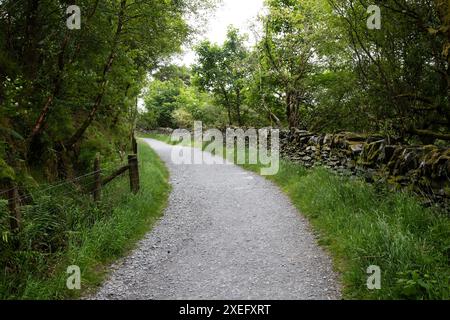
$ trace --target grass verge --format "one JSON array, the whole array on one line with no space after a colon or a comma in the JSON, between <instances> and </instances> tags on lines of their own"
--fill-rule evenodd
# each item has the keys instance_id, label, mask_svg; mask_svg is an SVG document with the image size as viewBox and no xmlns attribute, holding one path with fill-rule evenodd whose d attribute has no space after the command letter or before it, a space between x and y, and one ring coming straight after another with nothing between
<instances>
[{"instance_id":1,"label":"grass verge","mask_svg":"<svg viewBox=\"0 0 450 320\"><path fill-rule=\"evenodd\" d=\"M323 168L308 169L288 161L281 161L278 174L266 177L278 185L290 198L292 202L308 219L319 234L319 243L331 253L337 270L341 273L345 299L439 299L446 300L450 298L450 268L449 264L450 254L450 218L444 213L422 207L414 195L403 192L391 192L384 186L369 184L357 178L341 177ZM381 290L371 290L367 289L367 268L372 265L380 266L381 272ZM260 173L261 165L242 165L245 169ZM168 136L160 135L152 135L148 137L168 142Z\"/></svg>"},{"instance_id":2,"label":"grass verge","mask_svg":"<svg viewBox=\"0 0 450 320\"><path fill-rule=\"evenodd\" d=\"M108 266L131 250L162 214L169 194L168 173L164 165L153 150L145 143L139 142L141 190L136 196L129 192L128 178L125 176L114 181L104 189L101 204L93 204L91 197L64 193L57 191L52 195L44 194L35 199L35 204L24 209L24 227L16 239L11 238L8 242L0 240L0 265L2 269L0 276L0 299L75 299L94 291L97 286L101 284L108 272ZM66 270L69 265L80 266L82 290L68 290L66 286L67 275ZM19 242L19 247L12 247L11 242Z\"/></svg>"}]
</instances>

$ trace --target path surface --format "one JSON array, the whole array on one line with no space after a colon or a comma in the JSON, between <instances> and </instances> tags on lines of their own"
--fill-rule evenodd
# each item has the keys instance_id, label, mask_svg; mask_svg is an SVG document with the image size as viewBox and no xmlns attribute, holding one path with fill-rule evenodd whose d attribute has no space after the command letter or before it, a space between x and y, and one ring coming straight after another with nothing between
<instances>
[{"instance_id":1,"label":"path surface","mask_svg":"<svg viewBox=\"0 0 450 320\"><path fill-rule=\"evenodd\" d=\"M273 184L264 178L233 165L174 165L171 161L171 152L173 147L155 140L146 139L150 145L166 163L169 169L173 188L165 214L150 233L140 242L136 250L129 256L113 266L114 270L109 279L92 299L255 299L340 299L339 286L329 257L319 248L306 220L298 212L283 193ZM204 157L213 157L208 152Z\"/></svg>"}]
</instances>

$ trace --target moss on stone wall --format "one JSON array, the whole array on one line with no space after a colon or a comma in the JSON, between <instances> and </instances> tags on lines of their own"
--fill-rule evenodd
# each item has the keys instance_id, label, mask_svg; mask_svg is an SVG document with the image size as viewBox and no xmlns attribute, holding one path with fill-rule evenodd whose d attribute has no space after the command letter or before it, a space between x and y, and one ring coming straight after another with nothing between
<instances>
[{"instance_id":1,"label":"moss on stone wall","mask_svg":"<svg viewBox=\"0 0 450 320\"><path fill-rule=\"evenodd\" d=\"M280 133L281 141L281 152L284 157L307 167L323 166L342 174L365 176L368 181L378 181L387 182L393 189L400 189L405 188L439 202L450 203L450 149L440 148L434 145L413 146L397 144L388 144L384 137L345 132L343 133L318 135L307 131L291 130Z\"/></svg>"}]
</instances>

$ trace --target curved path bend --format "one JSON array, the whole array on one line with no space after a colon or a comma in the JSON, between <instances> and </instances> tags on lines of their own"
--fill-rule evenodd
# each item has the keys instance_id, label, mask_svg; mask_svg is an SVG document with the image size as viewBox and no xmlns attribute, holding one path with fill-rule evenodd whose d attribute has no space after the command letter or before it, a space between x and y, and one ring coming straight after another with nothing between
<instances>
[{"instance_id":1,"label":"curved path bend","mask_svg":"<svg viewBox=\"0 0 450 320\"><path fill-rule=\"evenodd\" d=\"M151 139L145 141L157 152L169 169L173 188L165 214L128 257L115 264L110 277L92 299L210 299L231 300L250 299L254 300L281 299L293 300L302 299L337 299L341 298L337 275L333 272L331 259L317 244L316 239L305 218L301 216L287 197L274 184L262 177L234 165L174 165L170 159L173 146ZM204 157L214 157L208 153L204 153Z\"/></svg>"}]
</instances>

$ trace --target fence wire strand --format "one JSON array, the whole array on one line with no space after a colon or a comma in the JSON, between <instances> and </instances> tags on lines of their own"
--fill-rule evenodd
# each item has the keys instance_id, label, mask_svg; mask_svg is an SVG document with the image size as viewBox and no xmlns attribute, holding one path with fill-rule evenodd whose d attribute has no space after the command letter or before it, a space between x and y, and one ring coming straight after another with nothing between
<instances>
[{"instance_id":1,"label":"fence wire strand","mask_svg":"<svg viewBox=\"0 0 450 320\"><path fill-rule=\"evenodd\" d=\"M80 183L81 181L93 178L96 174L100 174L102 179L107 178L111 174L123 167L127 165L124 161L113 163L109 163L104 166L101 166L100 170L90 172L74 178L69 180L60 181L53 184L48 185L44 188L41 189L37 188L32 188L28 191L26 195L20 196L17 199L18 201L23 202L27 200L31 199L36 196L39 196L45 193L49 193L58 188L69 186L78 192L90 192L93 190L86 190L86 187L91 185L95 183L95 180L90 181L86 184ZM0 197L5 198L4 195L19 187L13 187L6 190L2 190L0 193ZM8 196L6 199L10 200Z\"/></svg>"}]
</instances>

